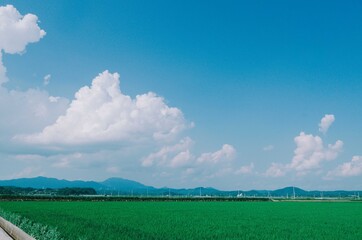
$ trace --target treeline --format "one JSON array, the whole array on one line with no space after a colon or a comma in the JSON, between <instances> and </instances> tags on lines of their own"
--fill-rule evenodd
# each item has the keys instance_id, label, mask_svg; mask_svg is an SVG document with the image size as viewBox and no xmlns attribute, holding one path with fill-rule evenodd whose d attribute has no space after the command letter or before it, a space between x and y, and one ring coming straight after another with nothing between
<instances>
[{"instance_id":1,"label":"treeline","mask_svg":"<svg viewBox=\"0 0 362 240\"><path fill-rule=\"evenodd\" d=\"M15 201L90 201L94 202L95 201L126 202L130 201L134 202L136 201L143 202L215 202L219 201L224 202L266 202L271 200L267 198L241 198L219 197L157 197L142 197L112 196L96 195L98 196L90 195L81 195L77 196L73 195L66 196L62 195L0 195L0 201L4 200Z\"/></svg>"},{"instance_id":2,"label":"treeline","mask_svg":"<svg viewBox=\"0 0 362 240\"><path fill-rule=\"evenodd\" d=\"M41 189L30 188L26 188L7 186L0 186L0 195L49 195L64 196L68 196L91 195L95 195L98 193L92 188L67 188L53 189L49 188Z\"/></svg>"}]
</instances>

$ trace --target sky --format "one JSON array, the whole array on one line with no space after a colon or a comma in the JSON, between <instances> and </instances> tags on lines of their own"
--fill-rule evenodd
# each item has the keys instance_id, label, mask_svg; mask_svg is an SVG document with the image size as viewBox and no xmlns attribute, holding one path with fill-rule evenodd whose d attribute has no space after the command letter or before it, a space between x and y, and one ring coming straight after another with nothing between
<instances>
[{"instance_id":1,"label":"sky","mask_svg":"<svg viewBox=\"0 0 362 240\"><path fill-rule=\"evenodd\" d=\"M309 190L362 190L362 57L362 3L358 1L260 1L106 1L35 1L0 1L0 179L42 176L73 180L77 179L102 181L110 177L122 177L158 187L188 188L201 186L222 189L275 189L293 185Z\"/></svg>"}]
</instances>

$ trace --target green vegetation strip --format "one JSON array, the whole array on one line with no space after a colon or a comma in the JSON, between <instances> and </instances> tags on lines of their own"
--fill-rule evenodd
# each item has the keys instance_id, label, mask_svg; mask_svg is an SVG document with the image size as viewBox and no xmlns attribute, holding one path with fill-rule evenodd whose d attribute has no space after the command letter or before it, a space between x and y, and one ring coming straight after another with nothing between
<instances>
[{"instance_id":1,"label":"green vegetation strip","mask_svg":"<svg viewBox=\"0 0 362 240\"><path fill-rule=\"evenodd\" d=\"M248 197L243 198L229 197L161 197L163 196L157 197L141 197L135 196L137 197L127 196L106 196L102 195L84 196L65 196L43 195L0 195L0 201L7 201L5 200L14 201L147 201L145 202L154 201L173 201L171 202L178 201L223 201L221 202L230 201L272 201L268 198L264 197L252 197L248 198Z\"/></svg>"},{"instance_id":2,"label":"green vegetation strip","mask_svg":"<svg viewBox=\"0 0 362 240\"><path fill-rule=\"evenodd\" d=\"M36 222L56 227L60 230L63 237L70 240L81 238L94 240L101 239L145 239L149 240L156 239L268 239L291 239L295 240L308 239L326 239L331 240L335 239L356 240L362 239L362 202L356 202L171 202L135 202L131 201L127 202L64 202L45 201L9 202L0 202L0 207L8 211L20 214Z\"/></svg>"},{"instance_id":3,"label":"green vegetation strip","mask_svg":"<svg viewBox=\"0 0 362 240\"><path fill-rule=\"evenodd\" d=\"M24 231L31 236L37 239L38 240L62 240L59 233L55 228L49 227L48 226L33 222L27 218L20 216L20 215L5 211L1 209L0 210L0 216L6 220L10 222Z\"/></svg>"}]
</instances>

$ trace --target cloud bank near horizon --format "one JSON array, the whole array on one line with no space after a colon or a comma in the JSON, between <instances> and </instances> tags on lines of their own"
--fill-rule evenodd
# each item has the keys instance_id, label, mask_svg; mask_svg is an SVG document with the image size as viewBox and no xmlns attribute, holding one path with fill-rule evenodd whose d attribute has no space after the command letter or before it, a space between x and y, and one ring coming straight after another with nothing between
<instances>
[{"instance_id":1,"label":"cloud bank near horizon","mask_svg":"<svg viewBox=\"0 0 362 240\"><path fill-rule=\"evenodd\" d=\"M351 161L350 162L346 162L338 166L333 170L329 171L326 177L327 181L329 179L333 179L337 177L353 177L357 176L362 175L362 156L353 156Z\"/></svg>"},{"instance_id":2,"label":"cloud bank near horizon","mask_svg":"<svg viewBox=\"0 0 362 240\"><path fill-rule=\"evenodd\" d=\"M245 175L252 174L254 164L246 165L240 165L240 162L236 158L236 150L231 144L223 144L220 149L213 152L202 153L198 156L191 150L195 143L191 138L187 137L182 139L176 144L163 146L159 151L154 152L143 158L142 163L142 167L170 172L180 171L182 173L182 177L187 178L187 177L192 178L197 177L206 179L216 177L222 177L227 174L236 175Z\"/></svg>"}]
</instances>

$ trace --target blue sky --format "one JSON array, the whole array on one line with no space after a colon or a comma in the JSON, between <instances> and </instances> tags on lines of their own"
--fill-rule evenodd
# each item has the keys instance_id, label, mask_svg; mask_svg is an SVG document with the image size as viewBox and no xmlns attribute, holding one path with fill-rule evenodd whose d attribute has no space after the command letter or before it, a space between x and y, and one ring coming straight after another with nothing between
<instances>
[{"instance_id":1,"label":"blue sky","mask_svg":"<svg viewBox=\"0 0 362 240\"><path fill-rule=\"evenodd\" d=\"M362 79L362 19L360 2L322 1L178 1L109 1L105 4L95 1L31 1L0 1L1 7L10 4L23 16L29 13L37 15L39 22L27 23L29 28L35 24L47 34L34 40L24 29L25 34L3 28L0 37L2 60L8 80L2 82L0 90L2 118L0 128L3 133L0 150L1 163L0 178L29 177L40 175L60 178L101 180L112 176L130 178L150 185L178 187L212 186L224 189L237 188L273 188L295 185L309 189L361 189L362 165L362 110L361 105ZM13 54L8 51L12 44L1 40L6 36L11 37L14 32L14 45L17 39L22 39L25 51L19 49ZM147 106L141 111L135 99L141 94ZM76 99L75 95L83 86L89 86L89 92ZM110 88L117 93L110 98L96 91L97 87L109 93ZM98 83L91 87L93 81L99 74ZM324 129L319 129L323 117L325 121ZM120 74L120 89L117 84L118 78L114 73ZM49 83L44 85L44 79L48 74ZM62 115L64 122L55 124ZM136 116L131 113L136 110L142 112ZM112 124L115 130L107 131Z\"/></svg>"}]
</instances>

